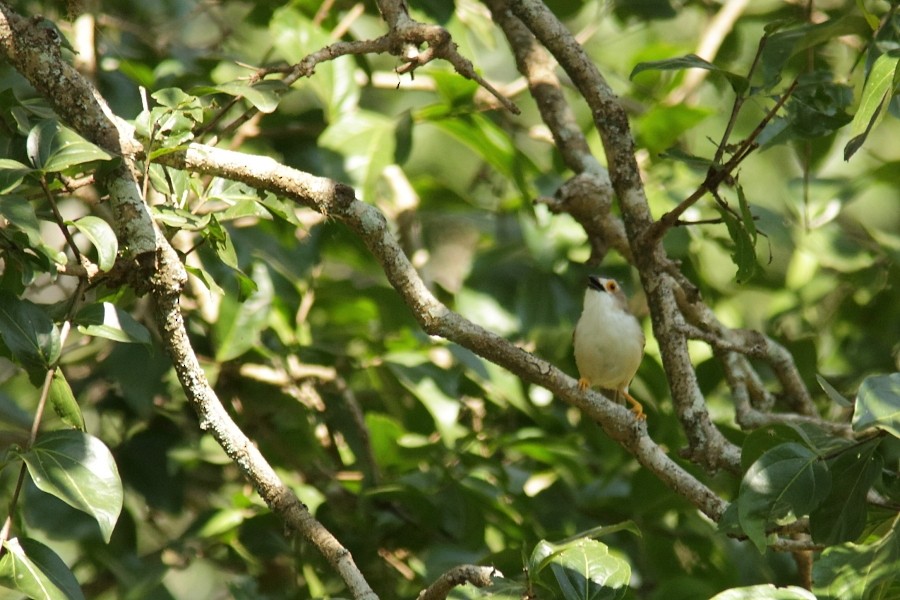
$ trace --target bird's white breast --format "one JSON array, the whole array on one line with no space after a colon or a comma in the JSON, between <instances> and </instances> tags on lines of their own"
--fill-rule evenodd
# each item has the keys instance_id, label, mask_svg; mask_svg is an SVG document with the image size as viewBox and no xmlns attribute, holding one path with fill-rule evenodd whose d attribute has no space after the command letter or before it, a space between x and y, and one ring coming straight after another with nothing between
<instances>
[{"instance_id":1,"label":"bird's white breast","mask_svg":"<svg viewBox=\"0 0 900 600\"><path fill-rule=\"evenodd\" d=\"M580 375L594 385L609 389L621 389L627 387L639 367L643 354L644 336L638 320L619 305L617 299L609 293L589 289L586 293L583 312L577 324L574 345L575 359Z\"/></svg>"}]
</instances>

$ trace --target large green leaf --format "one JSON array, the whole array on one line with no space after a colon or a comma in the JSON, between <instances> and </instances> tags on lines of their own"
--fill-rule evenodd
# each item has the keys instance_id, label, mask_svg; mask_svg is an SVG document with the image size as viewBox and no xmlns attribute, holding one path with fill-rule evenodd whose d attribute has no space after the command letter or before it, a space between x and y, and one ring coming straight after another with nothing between
<instances>
[{"instance_id":1,"label":"large green leaf","mask_svg":"<svg viewBox=\"0 0 900 600\"><path fill-rule=\"evenodd\" d=\"M256 262L253 267L251 276L257 287L256 291L251 294L241 303L232 295L228 295L223 298L218 319L214 327L216 338L216 360L227 361L242 355L257 344L262 330L267 326L274 295L274 287L267 268L262 263Z\"/></svg>"},{"instance_id":2,"label":"large green leaf","mask_svg":"<svg viewBox=\"0 0 900 600\"><path fill-rule=\"evenodd\" d=\"M16 590L31 598L43 600L83 600L84 596L73 574L59 556L48 547L34 540L26 538L12 538L3 543L4 554L0 561L0 586Z\"/></svg>"},{"instance_id":3,"label":"large green leaf","mask_svg":"<svg viewBox=\"0 0 900 600\"><path fill-rule=\"evenodd\" d=\"M832 476L831 491L818 508L810 514L810 529L815 542L828 546L856 540L864 530L867 516L866 505L867 495L873 484L881 473L883 461L880 455L874 453L882 440L875 439L858 446L852 446L827 462Z\"/></svg>"},{"instance_id":4,"label":"large green leaf","mask_svg":"<svg viewBox=\"0 0 900 600\"><path fill-rule=\"evenodd\" d=\"M20 455L27 465L30 476L38 488L59 498L71 506L92 516L98 523L104 540L109 541L123 504L123 489L114 458L107 447L98 439L86 433L75 430L52 431L40 435L33 446Z\"/></svg>"},{"instance_id":5,"label":"large green leaf","mask_svg":"<svg viewBox=\"0 0 900 600\"><path fill-rule=\"evenodd\" d=\"M68 221L67 224L72 225L87 237L98 252L98 265L101 271L106 272L112 269L116 259L118 248L118 242L117 237L111 226L104 220L98 217L87 215L75 221Z\"/></svg>"},{"instance_id":6,"label":"large green leaf","mask_svg":"<svg viewBox=\"0 0 900 600\"><path fill-rule=\"evenodd\" d=\"M394 161L395 137L396 121L382 115L362 110L358 110L342 115L324 131L318 140L319 146L331 149L344 157L344 167L352 179L352 183L360 188L362 198L370 201L374 200L376 185L385 168Z\"/></svg>"},{"instance_id":7,"label":"large green leaf","mask_svg":"<svg viewBox=\"0 0 900 600\"><path fill-rule=\"evenodd\" d=\"M0 335L14 358L33 376L40 376L41 371L46 371L58 359L60 351L59 329L43 309L30 301L21 299L0 289Z\"/></svg>"},{"instance_id":8,"label":"large green leaf","mask_svg":"<svg viewBox=\"0 0 900 600\"><path fill-rule=\"evenodd\" d=\"M505 130L482 114L467 114L449 118L439 118L433 121L434 124L467 146L502 175L514 181L521 194L530 198L534 193L532 185L526 174L538 173L538 169L530 158L519 150L513 137Z\"/></svg>"},{"instance_id":9,"label":"large green leaf","mask_svg":"<svg viewBox=\"0 0 900 600\"><path fill-rule=\"evenodd\" d=\"M109 302L103 302L86 306L79 312L74 321L82 334L127 343L138 343L148 345L152 342L150 334L146 327L134 319L130 314Z\"/></svg>"},{"instance_id":10,"label":"large green leaf","mask_svg":"<svg viewBox=\"0 0 900 600\"><path fill-rule=\"evenodd\" d=\"M741 483L738 504L739 521L742 528L761 553L766 549L766 527L787 523L806 515L816 508L829 492L831 487L831 476L826 466L817 454L797 443L790 442L775 447L764 454L747 471Z\"/></svg>"},{"instance_id":11,"label":"large green leaf","mask_svg":"<svg viewBox=\"0 0 900 600\"><path fill-rule=\"evenodd\" d=\"M900 373L894 373L889 375L868 377L862 382L857 396L852 424L854 429L858 431L871 427L875 427L891 433L894 437L900 437Z\"/></svg>"},{"instance_id":12,"label":"large green leaf","mask_svg":"<svg viewBox=\"0 0 900 600\"><path fill-rule=\"evenodd\" d=\"M113 159L112 155L86 140L70 129L53 120L46 120L33 127L28 136L27 143L28 156L35 168L47 173L63 171L73 166L99 160L103 161Z\"/></svg>"},{"instance_id":13,"label":"large green leaf","mask_svg":"<svg viewBox=\"0 0 900 600\"><path fill-rule=\"evenodd\" d=\"M860 101L859 106L851 124L851 139L846 145L844 151L844 159L848 161L863 144L871 131L883 116L883 108L895 93L900 62L900 56L884 54L877 58L867 78Z\"/></svg>"},{"instance_id":14,"label":"large green leaf","mask_svg":"<svg viewBox=\"0 0 900 600\"><path fill-rule=\"evenodd\" d=\"M315 69L315 76L304 80L294 85L304 91L312 90L324 110L326 122L334 122L344 115L356 110L360 95L360 88L355 79L356 66L352 57L342 56L318 64ZM269 26L270 38L278 56L292 64L300 62L304 57L333 43L328 33L294 6L285 6L276 10Z\"/></svg>"},{"instance_id":15,"label":"large green leaf","mask_svg":"<svg viewBox=\"0 0 900 600\"><path fill-rule=\"evenodd\" d=\"M878 599L886 600L898 597L900 590L898 563L900 559L900 539L897 534L897 521L884 537L870 544L859 545L850 543L826 549L813 566L813 591L819 600Z\"/></svg>"},{"instance_id":16,"label":"large green leaf","mask_svg":"<svg viewBox=\"0 0 900 600\"><path fill-rule=\"evenodd\" d=\"M610 554L608 546L596 540L583 538L563 544L554 544L543 540L536 545L530 560L530 576L540 577L545 585L553 586L542 572L549 568L555 581L554 597L561 597L567 600L609 600L623 598L627 592L631 575L630 566L626 561Z\"/></svg>"}]
</instances>

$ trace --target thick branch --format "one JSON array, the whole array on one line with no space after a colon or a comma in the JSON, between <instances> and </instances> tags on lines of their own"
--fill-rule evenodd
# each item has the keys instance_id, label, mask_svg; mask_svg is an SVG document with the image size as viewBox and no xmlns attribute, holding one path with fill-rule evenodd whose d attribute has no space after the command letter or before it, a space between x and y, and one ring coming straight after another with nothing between
<instances>
[{"instance_id":1,"label":"thick branch","mask_svg":"<svg viewBox=\"0 0 900 600\"><path fill-rule=\"evenodd\" d=\"M124 157L121 164L106 181L122 241L138 259L133 283L150 292L156 301L157 324L182 386L204 429L209 429L228 455L254 485L267 504L295 530L301 533L319 549L344 579L354 597L363 600L377 599L345 548L311 515L306 507L280 480L262 455L230 417L210 386L190 344L179 307L179 300L186 273L174 250L161 234L150 216L135 177L131 157L123 148L140 148L127 131L117 129L114 118L103 100L90 83L61 59L57 40L40 26L41 20L26 20L12 11L7 5L0 3L0 52L50 102L61 119L73 126L81 135L107 150ZM322 190L314 187L308 191L313 197Z\"/></svg>"}]
</instances>

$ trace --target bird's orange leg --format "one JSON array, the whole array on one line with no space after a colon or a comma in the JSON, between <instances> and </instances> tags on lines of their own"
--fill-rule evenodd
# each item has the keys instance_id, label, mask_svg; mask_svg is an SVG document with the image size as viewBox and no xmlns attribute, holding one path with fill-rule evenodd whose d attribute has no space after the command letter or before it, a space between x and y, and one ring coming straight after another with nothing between
<instances>
[{"instance_id":1,"label":"bird's orange leg","mask_svg":"<svg viewBox=\"0 0 900 600\"><path fill-rule=\"evenodd\" d=\"M587 378L581 377L578 381L578 386L579 390L583 392L583 391L587 390L590 386L590 382Z\"/></svg>"},{"instance_id":2,"label":"bird's orange leg","mask_svg":"<svg viewBox=\"0 0 900 600\"><path fill-rule=\"evenodd\" d=\"M620 391L631 405L632 406L631 410L635 415L636 420L646 420L646 415L644 414L642 405L635 399L624 389Z\"/></svg>"}]
</instances>

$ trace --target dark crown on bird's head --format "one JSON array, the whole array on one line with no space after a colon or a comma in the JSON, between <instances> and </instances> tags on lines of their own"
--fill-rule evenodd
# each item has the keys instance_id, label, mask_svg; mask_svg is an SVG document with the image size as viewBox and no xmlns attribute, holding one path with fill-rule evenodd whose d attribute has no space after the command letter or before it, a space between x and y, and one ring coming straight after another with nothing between
<instances>
[{"instance_id":1,"label":"dark crown on bird's head","mask_svg":"<svg viewBox=\"0 0 900 600\"><path fill-rule=\"evenodd\" d=\"M621 289L616 280L607 278L601 278L591 274L588 278L588 287L597 291L612 293L614 294Z\"/></svg>"}]
</instances>

